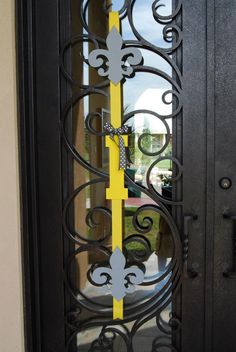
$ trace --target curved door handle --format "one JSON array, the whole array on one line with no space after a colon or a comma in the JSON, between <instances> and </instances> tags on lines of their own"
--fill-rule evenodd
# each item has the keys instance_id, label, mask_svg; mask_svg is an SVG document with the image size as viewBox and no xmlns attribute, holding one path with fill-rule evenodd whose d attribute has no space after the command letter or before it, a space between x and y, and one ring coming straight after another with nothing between
<instances>
[{"instance_id":1,"label":"curved door handle","mask_svg":"<svg viewBox=\"0 0 236 352\"><path fill-rule=\"evenodd\" d=\"M189 264L189 222L198 219L198 216L196 215L185 215L184 218L184 239L183 244L184 242L183 249L183 273L185 278L194 278L198 276L198 274Z\"/></svg>"},{"instance_id":2,"label":"curved door handle","mask_svg":"<svg viewBox=\"0 0 236 352\"><path fill-rule=\"evenodd\" d=\"M232 248L233 260L232 269L228 269L227 271L223 272L223 274L225 277L232 278L236 278L236 215L223 214L223 218L226 219L227 219L233 222L233 226L232 243Z\"/></svg>"}]
</instances>

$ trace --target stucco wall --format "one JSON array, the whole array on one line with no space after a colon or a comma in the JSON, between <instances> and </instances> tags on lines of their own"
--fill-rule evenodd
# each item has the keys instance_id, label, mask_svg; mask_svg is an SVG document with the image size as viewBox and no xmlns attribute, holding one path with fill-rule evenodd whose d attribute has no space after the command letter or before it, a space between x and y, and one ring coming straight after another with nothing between
<instances>
[{"instance_id":1,"label":"stucco wall","mask_svg":"<svg viewBox=\"0 0 236 352\"><path fill-rule=\"evenodd\" d=\"M19 203L19 191L17 135L16 96L15 44L15 35L14 0L0 0L0 352L23 352L23 325L21 271L20 238Z\"/></svg>"}]
</instances>

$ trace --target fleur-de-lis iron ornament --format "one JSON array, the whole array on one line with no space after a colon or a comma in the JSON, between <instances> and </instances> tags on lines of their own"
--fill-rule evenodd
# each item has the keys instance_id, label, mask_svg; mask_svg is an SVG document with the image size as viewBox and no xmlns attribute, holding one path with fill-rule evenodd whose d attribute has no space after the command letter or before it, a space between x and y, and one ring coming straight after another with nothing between
<instances>
[{"instance_id":1,"label":"fleur-de-lis iron ornament","mask_svg":"<svg viewBox=\"0 0 236 352\"><path fill-rule=\"evenodd\" d=\"M92 273L91 277L94 283L100 285L111 285L111 293L114 298L118 301L125 297L126 293L132 293L135 289L135 285L141 284L144 279L144 273L141 269L134 265L127 268L125 268L126 264L126 259L121 250L117 247L113 252L110 258L109 264L111 268L103 267L99 267L95 269Z\"/></svg>"},{"instance_id":2,"label":"fleur-de-lis iron ornament","mask_svg":"<svg viewBox=\"0 0 236 352\"><path fill-rule=\"evenodd\" d=\"M141 63L143 59L141 52L138 48L130 47L123 48L123 42L122 38L120 34L114 26L111 31L108 35L106 41L107 46L108 50L102 49L96 49L92 51L89 55L88 59L89 65L95 68L98 68L98 74L101 76L108 76L109 80L112 81L116 85L125 77L130 77L134 71L132 66L137 65Z\"/></svg>"}]
</instances>

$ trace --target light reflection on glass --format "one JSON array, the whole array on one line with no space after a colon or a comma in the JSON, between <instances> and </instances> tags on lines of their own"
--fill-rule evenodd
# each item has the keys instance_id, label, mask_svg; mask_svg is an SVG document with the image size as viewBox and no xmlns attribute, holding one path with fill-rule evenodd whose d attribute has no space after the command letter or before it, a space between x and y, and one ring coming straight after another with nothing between
<instances>
[{"instance_id":1,"label":"light reflection on glass","mask_svg":"<svg viewBox=\"0 0 236 352\"><path fill-rule=\"evenodd\" d=\"M171 84L161 77L148 73L138 72L133 79L127 79L123 87L123 110L125 115L135 110L147 110L156 112L160 115L160 119L147 112L136 113L127 123L131 126L133 133L129 140L132 165L127 171L128 175L139 185L147 187L147 169L159 157L165 158L156 165L152 170L149 181L162 197L172 200L172 185L170 180L172 175L172 161L168 158L172 157L172 119L165 118L172 113L172 104L163 103L163 94L172 88ZM102 118L93 125L96 130L102 132L104 123L109 120L109 98L94 95L85 97L73 111L74 119L73 129L76 131L74 141L75 146L85 160L103 171L108 171L108 154L103 137L92 136L87 130L85 124L85 120L89 112L98 112ZM158 214L149 209L139 215L139 222L145 226L147 219L151 218L153 222L151 229L145 235L150 244L151 251L150 255L143 263L146 268L146 280L151 280L162 276L170 265L173 252L173 244L171 230L166 221ZM110 225L106 219L98 213L94 215L93 219L95 226L88 226L85 219L91 208L102 206L109 209L110 203L105 198L105 184L99 184L86 189L82 193L79 199L75 199L75 228L78 233L83 233L86 238L97 240L108 234ZM135 3L133 17L135 26L144 38L159 47L166 48L170 46L163 38L163 25L158 24L153 18L151 8L153 0L137 0ZM77 286L82 292L93 300L101 304L112 304L112 298L103 287L94 287L87 279L87 270L95 263L104 263L108 259L99 253L80 254L77 258ZM132 220L135 213L139 207L146 205L156 205L156 203L135 187L129 186L129 199L124 202L124 239L133 234L137 233ZM92 45L85 42L79 46L75 52L76 58L80 61L73 60L73 73L82 68L82 84L96 84L102 80L93 69L89 68L86 62L82 62L82 57L87 58ZM159 333L157 328L155 318L142 327L136 335L134 341L134 348L135 352L143 351L143 343L150 352L153 338ZM160 290L169 278L168 274L164 280L156 284L138 287L134 294L125 297L125 305L134 302L142 302ZM142 49L144 60L144 65L154 67L171 76L172 70L169 64L162 58L148 50ZM77 334L77 344L81 352L89 351L92 342L97 338L102 328L94 328ZM100 36L105 38L107 34L107 23L100 27L94 22L100 16L97 8L96 18L91 17L97 6L95 1L91 1L91 12L88 17L89 25L95 29ZM75 162L74 166L75 188L81 184L90 181L94 177ZM122 22L122 32L124 40L135 39L126 17ZM142 246L135 242L127 245L126 249L131 252L143 251ZM114 351L127 351L121 339L117 338L114 344ZM167 5L159 10L162 14L167 16L171 11L171 0L162 1ZM167 324L170 318L171 306L163 311L163 320ZM124 0L114 0L113 10L118 10L123 6ZM145 134L141 144L149 156L141 152L138 145L140 137ZM111 247L111 238L108 238L106 245ZM171 94L165 98L171 102ZM74 22L78 18L75 12L74 17ZM133 323L128 323L127 328L131 327ZM161 121L165 119L167 126ZM157 152L163 149L162 153Z\"/></svg>"}]
</instances>

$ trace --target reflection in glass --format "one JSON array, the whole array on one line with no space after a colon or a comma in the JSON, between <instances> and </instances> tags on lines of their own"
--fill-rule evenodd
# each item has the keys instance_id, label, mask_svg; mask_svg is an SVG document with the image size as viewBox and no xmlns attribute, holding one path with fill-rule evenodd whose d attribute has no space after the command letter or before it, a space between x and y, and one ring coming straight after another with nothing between
<instances>
[{"instance_id":1,"label":"reflection in glass","mask_svg":"<svg viewBox=\"0 0 236 352\"><path fill-rule=\"evenodd\" d=\"M104 123L110 121L109 104L109 82L99 76L96 70L88 66L87 56L96 47L92 40L79 40L70 47L70 53L65 61L71 63L71 78L74 82L72 88L74 97L83 92L82 97L72 107L72 148L75 156L73 164L74 194L67 206L67 213L73 213L73 223L66 224L66 231L75 243L75 253L67 265L68 273L67 284L75 302L79 302L77 314L68 317L76 332L76 341L79 351L127 351L127 328L130 332L139 313L145 314L146 307L164 307L159 318L150 318L135 334L133 340L133 352L143 351L143 345L150 352L165 330L167 337L171 335L170 321L172 317L172 308L169 302L172 293L171 286L176 270L174 258L176 254L176 243L174 229L161 207L161 201L166 199L165 208L171 214L171 201L175 200L172 189L178 171L173 156L172 116L175 102L172 84L165 76L172 78L172 66L160 56L148 49L141 48L145 66L149 66L164 72L164 76L148 72L137 71L132 79L127 79L123 87L123 122L131 127L132 133L129 137L129 154L132 164L126 171L129 198L124 202L123 210L124 224L123 250L129 265L137 261L141 268L145 268L145 282L136 288L135 292L125 297L125 318L129 321L124 325L116 325L116 333L105 324L92 324L80 331L80 324L89 321L101 321L106 311L111 313L112 305L112 297L106 287L93 285L88 274L98 266L109 266L109 257L111 253L111 216L110 203L106 198L106 189L109 183L107 176L109 163L108 151L105 145ZM163 39L164 25L157 22L153 17L151 0L137 0L133 8L133 24L143 38L157 46L165 49L171 47L171 43ZM108 33L108 18L104 11L104 0L90 0L88 4L85 17L90 31L100 38L106 38ZM75 38L87 34L82 25L80 14L81 1L71 0L71 19L72 31ZM124 40L134 40L135 36L126 17L122 21L122 33ZM165 6L159 10L163 16L171 13L171 1L165 0ZM113 10L118 10L124 5L125 1L114 1ZM155 196L151 197L145 189L154 190ZM95 91L90 87L102 86L103 94L99 89ZM96 181L101 176L102 180Z\"/></svg>"}]
</instances>

